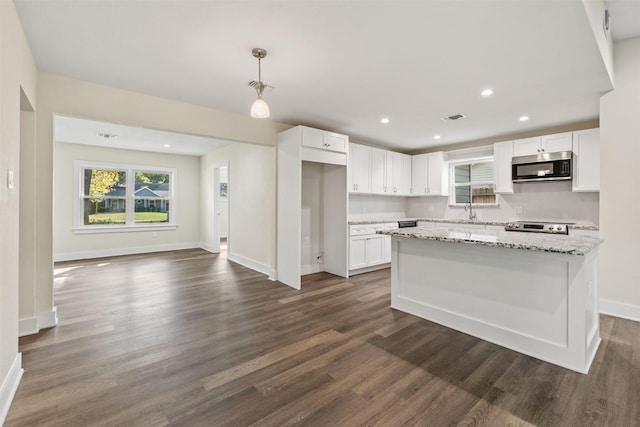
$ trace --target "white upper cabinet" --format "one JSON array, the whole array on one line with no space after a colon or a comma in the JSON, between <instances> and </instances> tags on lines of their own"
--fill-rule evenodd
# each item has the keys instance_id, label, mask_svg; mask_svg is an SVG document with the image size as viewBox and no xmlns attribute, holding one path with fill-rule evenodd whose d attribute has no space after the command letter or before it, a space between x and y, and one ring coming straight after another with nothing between
<instances>
[{"instance_id":1,"label":"white upper cabinet","mask_svg":"<svg viewBox=\"0 0 640 427\"><path fill-rule=\"evenodd\" d=\"M387 165L391 165L391 169L387 169L386 182L387 192L396 195L403 195L404 163L403 153L387 151Z\"/></svg>"},{"instance_id":2,"label":"white upper cabinet","mask_svg":"<svg viewBox=\"0 0 640 427\"><path fill-rule=\"evenodd\" d=\"M561 133L549 135L545 135L541 137L541 148L542 152L549 152L547 153L566 151L572 151L573 143L573 132L564 132L566 133Z\"/></svg>"},{"instance_id":3,"label":"white upper cabinet","mask_svg":"<svg viewBox=\"0 0 640 427\"><path fill-rule=\"evenodd\" d=\"M572 189L575 192L596 192L600 191L600 139L599 128L573 132L573 166Z\"/></svg>"},{"instance_id":4,"label":"white upper cabinet","mask_svg":"<svg viewBox=\"0 0 640 427\"><path fill-rule=\"evenodd\" d=\"M412 175L412 159L410 155L402 154L403 162L403 189L402 193L405 195L411 195Z\"/></svg>"},{"instance_id":5,"label":"white upper cabinet","mask_svg":"<svg viewBox=\"0 0 640 427\"><path fill-rule=\"evenodd\" d=\"M372 149L368 146L351 143L349 145L349 178L350 180L348 190L349 192L370 193L371 191L371 176L370 172L371 164L371 155Z\"/></svg>"},{"instance_id":6,"label":"white upper cabinet","mask_svg":"<svg viewBox=\"0 0 640 427\"><path fill-rule=\"evenodd\" d=\"M572 151L572 132L566 132L557 134L547 135L539 137L526 138L513 141L513 155L518 156L535 155L541 153L547 153L565 151Z\"/></svg>"},{"instance_id":7,"label":"white upper cabinet","mask_svg":"<svg viewBox=\"0 0 640 427\"><path fill-rule=\"evenodd\" d=\"M386 176L386 151L378 148L371 148L371 193L382 194L385 194Z\"/></svg>"},{"instance_id":8,"label":"white upper cabinet","mask_svg":"<svg viewBox=\"0 0 640 427\"><path fill-rule=\"evenodd\" d=\"M418 155L411 156L411 195L427 195L428 186L427 181L427 154L422 154Z\"/></svg>"},{"instance_id":9,"label":"white upper cabinet","mask_svg":"<svg viewBox=\"0 0 640 427\"><path fill-rule=\"evenodd\" d=\"M494 143L494 189L495 193L508 194L514 193L512 177L512 160L514 148L514 144L513 141L505 141L507 142Z\"/></svg>"},{"instance_id":10,"label":"white upper cabinet","mask_svg":"<svg viewBox=\"0 0 640 427\"><path fill-rule=\"evenodd\" d=\"M370 193L375 194L400 195L408 195L405 191L405 182L404 182L406 155L399 153L376 148L370 148ZM410 174L410 168L408 173Z\"/></svg>"},{"instance_id":11,"label":"white upper cabinet","mask_svg":"<svg viewBox=\"0 0 640 427\"><path fill-rule=\"evenodd\" d=\"M427 154L427 195L434 196L443 196L448 195L448 186L447 171L444 159L444 154L441 150L440 152L430 153Z\"/></svg>"},{"instance_id":12,"label":"white upper cabinet","mask_svg":"<svg viewBox=\"0 0 640 427\"><path fill-rule=\"evenodd\" d=\"M347 153L349 136L313 128L302 126L302 144L309 147L343 153Z\"/></svg>"},{"instance_id":13,"label":"white upper cabinet","mask_svg":"<svg viewBox=\"0 0 640 427\"><path fill-rule=\"evenodd\" d=\"M446 166L444 160L444 152L429 153L412 156L412 174L411 195L441 196L448 194L448 183Z\"/></svg>"}]
</instances>

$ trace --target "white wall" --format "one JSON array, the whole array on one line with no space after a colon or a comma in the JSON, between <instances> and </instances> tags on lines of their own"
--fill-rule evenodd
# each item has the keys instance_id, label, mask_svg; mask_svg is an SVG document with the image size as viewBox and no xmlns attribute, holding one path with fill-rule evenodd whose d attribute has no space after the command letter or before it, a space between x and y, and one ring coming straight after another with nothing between
<instances>
[{"instance_id":1,"label":"white wall","mask_svg":"<svg viewBox=\"0 0 640 427\"><path fill-rule=\"evenodd\" d=\"M599 193L572 193L571 188L571 181L564 182L545 182L514 184L514 194L506 194L498 196L499 207L491 207L473 208L478 220L495 221L524 220L554 221L595 225L599 225ZM408 217L429 218L464 219L468 217L468 212L462 207L450 207L448 197L420 197L407 199L407 213ZM522 213L515 213L516 206L522 208Z\"/></svg>"},{"instance_id":2,"label":"white wall","mask_svg":"<svg viewBox=\"0 0 640 427\"><path fill-rule=\"evenodd\" d=\"M54 201L53 246L54 260L63 260L89 258L130 253L147 252L196 247L200 245L199 221L200 215L200 157L116 149L57 142L54 148ZM72 232L74 207L74 164L76 160L128 164L135 165L177 168L177 182L175 206L178 225L177 230L165 230L88 234L76 234Z\"/></svg>"},{"instance_id":3,"label":"white wall","mask_svg":"<svg viewBox=\"0 0 640 427\"><path fill-rule=\"evenodd\" d=\"M19 260L20 246L20 214L21 200L20 187L22 181L29 182L29 178L23 176L20 166L21 124L21 110L36 106L37 70L13 3L9 1L0 1L0 424L2 424L21 375L21 360L18 351ZM7 189L7 170L13 170L15 174L15 185L13 189ZM21 101L21 89L24 94Z\"/></svg>"},{"instance_id":4,"label":"white wall","mask_svg":"<svg viewBox=\"0 0 640 427\"><path fill-rule=\"evenodd\" d=\"M600 253L600 286L603 311L634 318L640 321L640 270L638 266L638 257L640 253L640 228L636 226L640 217L640 187L637 182L635 172L640 169L640 38L635 38L614 43L614 62L616 89L601 97L600 110L601 164L600 228L604 240Z\"/></svg>"},{"instance_id":5,"label":"white wall","mask_svg":"<svg viewBox=\"0 0 640 427\"><path fill-rule=\"evenodd\" d=\"M229 185L228 189L229 223L228 258L261 272L273 276L275 267L275 251L276 233L275 229L276 189L275 148L251 144L234 143L215 150L201 157L201 198L202 202L201 227L202 240L205 248L211 248L214 240L213 218L215 213L214 207L213 172L215 166L228 162Z\"/></svg>"},{"instance_id":6,"label":"white wall","mask_svg":"<svg viewBox=\"0 0 640 427\"><path fill-rule=\"evenodd\" d=\"M301 274L304 275L321 271L317 261L318 257L323 251L324 246L323 237L323 202L324 196L323 192L324 184L324 165L319 163L302 161L301 232Z\"/></svg>"},{"instance_id":7,"label":"white wall","mask_svg":"<svg viewBox=\"0 0 640 427\"><path fill-rule=\"evenodd\" d=\"M349 220L355 220L372 218L391 219L403 218L407 216L406 212L407 208L407 198L403 197L374 195L350 194L349 197L348 216Z\"/></svg>"}]
</instances>

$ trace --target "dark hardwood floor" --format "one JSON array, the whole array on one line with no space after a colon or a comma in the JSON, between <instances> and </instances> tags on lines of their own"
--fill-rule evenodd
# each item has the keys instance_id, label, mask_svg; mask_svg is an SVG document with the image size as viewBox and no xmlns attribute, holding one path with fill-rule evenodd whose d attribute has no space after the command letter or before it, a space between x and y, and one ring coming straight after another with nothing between
<instances>
[{"instance_id":1,"label":"dark hardwood floor","mask_svg":"<svg viewBox=\"0 0 640 427\"><path fill-rule=\"evenodd\" d=\"M60 320L59 326L19 340L25 372L6 421L6 426L292 426L405 426L483 425L488 426L640 426L640 323L604 316L600 317L603 340L589 375L583 375L540 361L390 308L390 277L388 269L344 279L323 273L303 277L303 290L298 292L218 256L199 249L63 263L55 265L55 298Z\"/></svg>"}]
</instances>

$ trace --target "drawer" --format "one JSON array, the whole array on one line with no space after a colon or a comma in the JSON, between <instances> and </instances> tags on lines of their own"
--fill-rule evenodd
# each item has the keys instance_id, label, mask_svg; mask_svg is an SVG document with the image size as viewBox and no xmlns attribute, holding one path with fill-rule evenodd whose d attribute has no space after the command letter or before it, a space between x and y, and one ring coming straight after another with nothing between
<instances>
[{"instance_id":1,"label":"drawer","mask_svg":"<svg viewBox=\"0 0 640 427\"><path fill-rule=\"evenodd\" d=\"M375 230L370 223L365 225L350 225L349 228L349 235L352 236L358 236L362 235L375 234Z\"/></svg>"}]
</instances>

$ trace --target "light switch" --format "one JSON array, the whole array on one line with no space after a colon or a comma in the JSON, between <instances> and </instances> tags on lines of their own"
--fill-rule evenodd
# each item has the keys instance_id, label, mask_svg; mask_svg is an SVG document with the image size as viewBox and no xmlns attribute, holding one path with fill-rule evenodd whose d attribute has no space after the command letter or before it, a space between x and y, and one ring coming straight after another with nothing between
<instances>
[{"instance_id":1,"label":"light switch","mask_svg":"<svg viewBox=\"0 0 640 427\"><path fill-rule=\"evenodd\" d=\"M14 171L12 170L8 170L7 173L7 188L10 189L14 189Z\"/></svg>"}]
</instances>

